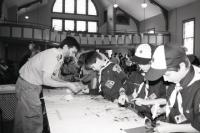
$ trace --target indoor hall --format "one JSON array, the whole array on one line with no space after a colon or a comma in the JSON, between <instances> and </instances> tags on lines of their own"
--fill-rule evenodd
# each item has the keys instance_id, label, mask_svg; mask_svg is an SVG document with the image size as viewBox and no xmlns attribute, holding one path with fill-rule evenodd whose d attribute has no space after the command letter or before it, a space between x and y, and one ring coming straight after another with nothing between
<instances>
[{"instance_id":1,"label":"indoor hall","mask_svg":"<svg viewBox=\"0 0 200 133\"><path fill-rule=\"evenodd\" d=\"M167 121L168 116L166 112L172 110L166 108L164 113L161 114L161 120L178 126L176 132L196 132L200 130L200 117L199 115L200 105L199 101L200 93L196 87L200 81L198 73L200 54L200 28L199 24L200 18L199 12L200 2L197 0L1 0L0 3L0 133L30 132L41 133L60 133L64 132L73 133L85 132L92 133L122 132L126 133L163 132L164 128L157 127L155 123L158 122L156 114L161 107L167 107L171 108L176 106L180 115L176 115L172 121ZM162 83L160 83L166 92L161 101L162 105L160 105L156 102L151 103L147 97L140 96L139 92L151 96L145 88L145 86L154 86L149 81L153 76L148 76L151 69L159 70L164 69L166 73L161 73ZM36 85L39 93L36 98L32 91L30 98L26 104L31 105L31 96L39 103L41 116L35 115L34 108L30 107L28 111L21 107L21 113L19 104L21 96L21 90L18 84L19 80L23 83L25 90L29 90L28 86ZM195 84L191 91L191 94L186 95L184 89L177 91L177 97L172 96L175 89L167 89L176 86L179 82L182 88ZM37 130L38 126L28 126L29 122L25 122L25 118L33 118L42 118L39 120L41 128ZM178 59L186 56L185 60L189 60L189 67L195 65L194 70L187 69L187 62L183 67L185 72L179 71L182 66ZM166 77L167 73L172 66L172 71L177 72L177 82ZM150 68L148 71L142 69L143 61L147 61ZM20 124L16 124L16 120L22 115L24 121ZM192 98L195 101L194 108L188 105ZM49 50L50 56L44 56L38 57ZM137 108L149 102L148 108ZM180 49L168 49L167 46L174 47L180 47ZM157 57L159 57L159 65L155 66ZM175 99L174 105L170 104L171 99ZM180 100L179 93L182 97L182 104L179 104ZM169 58L176 59L168 61L168 56L173 56ZM27 111L29 116L25 116L24 110ZM34 63L34 67L25 65ZM67 46L66 53L64 53L64 46ZM179 127L184 123L186 127ZM59 53L54 60L53 56ZM137 55L139 60L134 60ZM38 68L43 66L44 62L44 69ZM192 76L188 76L191 70ZM183 81L188 84L181 84ZM169 126L168 129L175 129ZM180 50L184 48L184 53ZM96 59L96 63L91 61ZM176 120L180 118L181 122ZM138 98L141 103L137 102Z\"/></svg>"}]
</instances>

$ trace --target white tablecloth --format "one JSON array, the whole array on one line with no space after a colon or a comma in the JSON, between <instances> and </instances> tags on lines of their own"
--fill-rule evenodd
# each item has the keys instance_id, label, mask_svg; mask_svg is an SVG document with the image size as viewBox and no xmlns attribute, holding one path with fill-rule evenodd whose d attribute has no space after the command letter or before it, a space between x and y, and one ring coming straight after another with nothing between
<instances>
[{"instance_id":1,"label":"white tablecloth","mask_svg":"<svg viewBox=\"0 0 200 133\"><path fill-rule=\"evenodd\" d=\"M111 102L104 99L100 96L78 95L74 96L73 100L69 101L63 100L66 94L66 90L44 90L44 96L46 107L50 128L51 133L123 133L125 129L135 128L136 127L140 127L144 125L144 120L138 117L138 115L134 112L128 109L120 107L116 104Z\"/></svg>"}]
</instances>

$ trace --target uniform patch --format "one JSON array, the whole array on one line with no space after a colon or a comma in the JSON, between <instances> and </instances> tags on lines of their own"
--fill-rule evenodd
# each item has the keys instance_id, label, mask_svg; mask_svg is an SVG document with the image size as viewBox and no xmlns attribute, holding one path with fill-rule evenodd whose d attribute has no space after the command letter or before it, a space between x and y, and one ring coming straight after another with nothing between
<instances>
[{"instance_id":1,"label":"uniform patch","mask_svg":"<svg viewBox=\"0 0 200 133\"><path fill-rule=\"evenodd\" d=\"M182 114L178 115L177 115L174 117L177 124L179 124L184 122L188 119Z\"/></svg>"},{"instance_id":2,"label":"uniform patch","mask_svg":"<svg viewBox=\"0 0 200 133\"><path fill-rule=\"evenodd\" d=\"M115 64L113 67L113 71L115 71L119 73L122 71L121 67L119 65Z\"/></svg>"},{"instance_id":3,"label":"uniform patch","mask_svg":"<svg viewBox=\"0 0 200 133\"><path fill-rule=\"evenodd\" d=\"M115 82L110 80L107 80L107 82L105 84L106 87L110 88L110 89L114 86Z\"/></svg>"}]
</instances>

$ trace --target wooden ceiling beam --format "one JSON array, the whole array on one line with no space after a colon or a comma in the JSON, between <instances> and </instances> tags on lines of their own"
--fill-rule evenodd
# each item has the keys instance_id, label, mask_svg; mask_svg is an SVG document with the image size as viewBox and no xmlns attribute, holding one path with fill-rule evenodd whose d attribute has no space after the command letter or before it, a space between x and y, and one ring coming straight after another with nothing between
<instances>
[{"instance_id":1,"label":"wooden ceiling beam","mask_svg":"<svg viewBox=\"0 0 200 133\"><path fill-rule=\"evenodd\" d=\"M18 7L18 11L24 8L30 7L32 5L38 3L42 3L43 0L36 0L25 4Z\"/></svg>"},{"instance_id":2,"label":"wooden ceiling beam","mask_svg":"<svg viewBox=\"0 0 200 133\"><path fill-rule=\"evenodd\" d=\"M3 4L4 0L0 0L0 19L2 16L3 11L2 13L3 8Z\"/></svg>"},{"instance_id":3,"label":"wooden ceiling beam","mask_svg":"<svg viewBox=\"0 0 200 133\"><path fill-rule=\"evenodd\" d=\"M166 30L167 32L169 27L168 24L169 26L168 22L169 24L168 17L168 10L164 8L164 7L154 0L149 0L151 4L158 6L161 10L165 20L166 26Z\"/></svg>"}]
</instances>

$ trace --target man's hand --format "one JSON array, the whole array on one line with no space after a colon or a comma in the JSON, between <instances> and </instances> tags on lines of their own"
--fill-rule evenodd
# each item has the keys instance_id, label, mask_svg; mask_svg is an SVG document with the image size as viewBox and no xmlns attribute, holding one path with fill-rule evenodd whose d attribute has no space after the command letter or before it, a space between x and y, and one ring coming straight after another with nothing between
<instances>
[{"instance_id":1,"label":"man's hand","mask_svg":"<svg viewBox=\"0 0 200 133\"><path fill-rule=\"evenodd\" d=\"M80 92L81 90L85 88L85 85L80 82L73 82L70 84L70 88L69 88L72 92L76 94Z\"/></svg>"}]
</instances>

